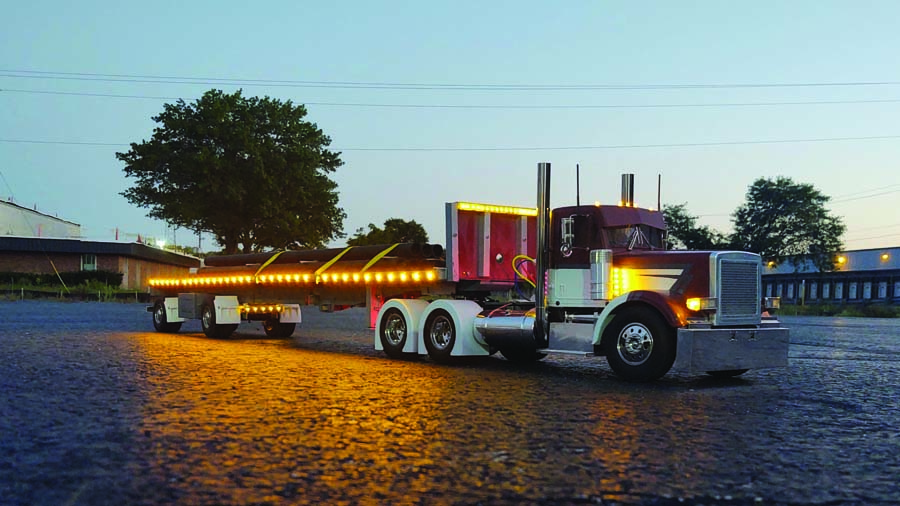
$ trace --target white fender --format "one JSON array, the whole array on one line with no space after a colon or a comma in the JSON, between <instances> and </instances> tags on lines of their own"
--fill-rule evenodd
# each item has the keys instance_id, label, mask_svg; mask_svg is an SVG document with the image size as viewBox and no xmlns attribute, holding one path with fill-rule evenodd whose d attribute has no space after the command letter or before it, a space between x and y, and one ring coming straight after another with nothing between
<instances>
[{"instance_id":1,"label":"white fender","mask_svg":"<svg viewBox=\"0 0 900 506\"><path fill-rule=\"evenodd\" d=\"M282 323L302 323L301 309L299 304L284 304L279 320Z\"/></svg>"},{"instance_id":2,"label":"white fender","mask_svg":"<svg viewBox=\"0 0 900 506\"><path fill-rule=\"evenodd\" d=\"M215 312L216 324L238 324L241 322L240 311L240 305L236 296L226 296L218 295L214 297L213 307Z\"/></svg>"},{"instance_id":3,"label":"white fender","mask_svg":"<svg viewBox=\"0 0 900 506\"><path fill-rule=\"evenodd\" d=\"M593 331L592 345L599 345L601 342L602 336L605 329L612 320L611 315L619 306L628 301L628 293L619 296L609 302L600 314L594 324Z\"/></svg>"},{"instance_id":4,"label":"white fender","mask_svg":"<svg viewBox=\"0 0 900 506\"><path fill-rule=\"evenodd\" d=\"M425 325L429 316L436 310L444 310L450 315L456 330L456 342L451 352L451 356L485 356L490 355L489 347L479 341L479 336L475 330L475 318L483 309L480 305L472 301L442 299L430 303L421 318L418 335L418 354L427 355L427 349L425 345Z\"/></svg>"},{"instance_id":5,"label":"white fender","mask_svg":"<svg viewBox=\"0 0 900 506\"><path fill-rule=\"evenodd\" d=\"M407 324L407 338L402 351L408 353L417 353L420 348L418 347L419 341L420 320L428 304L426 301L415 299L391 299L383 305L378 314L375 326L374 341L375 349L379 351L383 351L383 346L381 342L380 336L382 317L385 311L393 308L398 310L403 316Z\"/></svg>"},{"instance_id":6,"label":"white fender","mask_svg":"<svg viewBox=\"0 0 900 506\"><path fill-rule=\"evenodd\" d=\"M163 304L166 312L166 321L169 323L175 323L187 321L185 319L180 317L179 310L179 301L178 297L166 297Z\"/></svg>"}]
</instances>

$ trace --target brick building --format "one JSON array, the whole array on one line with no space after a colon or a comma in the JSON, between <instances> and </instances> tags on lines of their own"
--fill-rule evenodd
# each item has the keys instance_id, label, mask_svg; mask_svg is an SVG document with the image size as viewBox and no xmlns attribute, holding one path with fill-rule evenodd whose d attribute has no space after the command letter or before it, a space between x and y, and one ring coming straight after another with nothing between
<instances>
[{"instance_id":1,"label":"brick building","mask_svg":"<svg viewBox=\"0 0 900 506\"><path fill-rule=\"evenodd\" d=\"M118 272L124 274L121 288L143 290L147 288L149 277L172 277L186 274L190 268L200 266L200 259L151 247L144 244L89 241L74 239L0 236L0 272L54 274L54 268L60 272L99 270Z\"/></svg>"}]
</instances>

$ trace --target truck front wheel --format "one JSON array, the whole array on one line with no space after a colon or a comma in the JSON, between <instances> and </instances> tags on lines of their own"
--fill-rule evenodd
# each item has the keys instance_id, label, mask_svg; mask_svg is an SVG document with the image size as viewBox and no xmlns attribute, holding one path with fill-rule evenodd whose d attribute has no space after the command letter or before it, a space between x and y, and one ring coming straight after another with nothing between
<instances>
[{"instance_id":1,"label":"truck front wheel","mask_svg":"<svg viewBox=\"0 0 900 506\"><path fill-rule=\"evenodd\" d=\"M204 333L207 337L221 339L229 337L237 328L237 324L217 324L216 321L215 311L212 305L206 303L201 309L201 326Z\"/></svg>"},{"instance_id":2,"label":"truck front wheel","mask_svg":"<svg viewBox=\"0 0 900 506\"><path fill-rule=\"evenodd\" d=\"M446 362L450 360L452 351L456 340L456 327L450 314L446 311L442 309L438 309L429 315L425 327L425 346L430 357L437 362Z\"/></svg>"},{"instance_id":3,"label":"truck front wheel","mask_svg":"<svg viewBox=\"0 0 900 506\"><path fill-rule=\"evenodd\" d=\"M175 322L169 323L167 320L167 314L165 304L163 300L158 300L154 306L152 315L153 319L153 324L156 331L164 333L175 333L179 331L182 325L182 322Z\"/></svg>"},{"instance_id":4,"label":"truck front wheel","mask_svg":"<svg viewBox=\"0 0 900 506\"><path fill-rule=\"evenodd\" d=\"M629 381L650 381L658 379L667 373L674 362L676 349L672 330L665 322L658 313L649 309L635 308L627 308L616 314L605 332L603 342L608 363L615 373L622 378Z\"/></svg>"}]
</instances>

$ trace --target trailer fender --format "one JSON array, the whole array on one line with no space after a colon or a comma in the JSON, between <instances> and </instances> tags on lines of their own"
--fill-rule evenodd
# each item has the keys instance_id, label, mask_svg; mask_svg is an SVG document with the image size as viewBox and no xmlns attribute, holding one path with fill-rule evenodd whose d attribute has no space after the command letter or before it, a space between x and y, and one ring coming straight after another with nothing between
<instances>
[{"instance_id":1,"label":"trailer fender","mask_svg":"<svg viewBox=\"0 0 900 506\"><path fill-rule=\"evenodd\" d=\"M215 312L216 324L239 324L241 321L240 304L237 296L230 296L214 295L213 305Z\"/></svg>"},{"instance_id":2,"label":"trailer fender","mask_svg":"<svg viewBox=\"0 0 900 506\"><path fill-rule=\"evenodd\" d=\"M284 323L293 323L297 324L302 322L301 308L299 304L284 304L281 312L279 318L279 322Z\"/></svg>"},{"instance_id":3,"label":"trailer fender","mask_svg":"<svg viewBox=\"0 0 900 506\"><path fill-rule=\"evenodd\" d=\"M163 304L165 309L166 315L166 321L170 323L177 323L187 321L179 315L179 306L178 297L167 297L163 299Z\"/></svg>"},{"instance_id":4,"label":"trailer fender","mask_svg":"<svg viewBox=\"0 0 900 506\"><path fill-rule=\"evenodd\" d=\"M428 304L426 301L415 299L391 299L384 304L379 311L375 323L374 342L376 351L384 351L384 347L381 340L383 317L389 310L399 311L406 325L406 340L402 349L402 353L417 353L419 349L419 331L421 318Z\"/></svg>"},{"instance_id":5,"label":"trailer fender","mask_svg":"<svg viewBox=\"0 0 900 506\"><path fill-rule=\"evenodd\" d=\"M603 309L594 325L592 343L596 349L601 343L603 333L619 309L636 305L643 305L648 306L656 310L672 328L677 328L682 326L677 315L671 306L669 300L663 295L657 292L649 291L632 291L615 298Z\"/></svg>"},{"instance_id":6,"label":"trailer fender","mask_svg":"<svg viewBox=\"0 0 900 506\"><path fill-rule=\"evenodd\" d=\"M420 321L418 336L418 353L424 355L428 353L425 341L427 331L426 327L430 317L437 313L442 312L450 316L455 328L455 341L450 352L451 356L485 356L490 355L490 347L480 341L480 336L475 330L475 320L477 316L483 309L480 305L472 301L443 299L435 301L428 305Z\"/></svg>"}]
</instances>

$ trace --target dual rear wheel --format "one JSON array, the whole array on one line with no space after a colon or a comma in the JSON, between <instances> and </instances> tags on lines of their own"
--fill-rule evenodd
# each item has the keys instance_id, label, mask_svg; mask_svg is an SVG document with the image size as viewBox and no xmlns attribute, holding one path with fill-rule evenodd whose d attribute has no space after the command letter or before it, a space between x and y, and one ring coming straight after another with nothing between
<instances>
[{"instance_id":1,"label":"dual rear wheel","mask_svg":"<svg viewBox=\"0 0 900 506\"><path fill-rule=\"evenodd\" d=\"M438 309L429 314L426 320L424 330L425 346L429 356L437 362L446 362L450 360L451 354L456 341L457 331L451 315L443 309ZM410 323L401 311L395 307L384 312L379 323L379 339L386 354L393 358L402 358L408 354L403 351L410 334Z\"/></svg>"}]
</instances>

